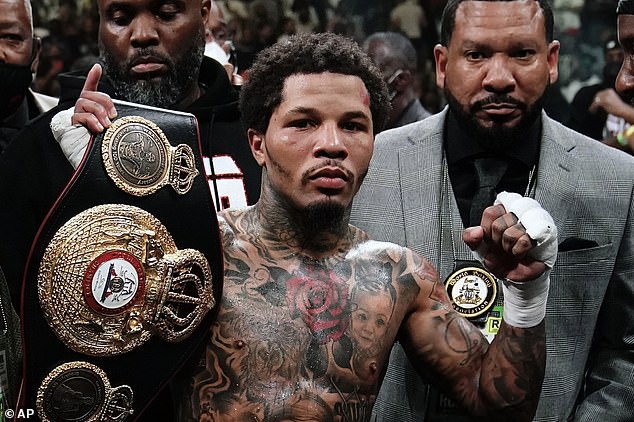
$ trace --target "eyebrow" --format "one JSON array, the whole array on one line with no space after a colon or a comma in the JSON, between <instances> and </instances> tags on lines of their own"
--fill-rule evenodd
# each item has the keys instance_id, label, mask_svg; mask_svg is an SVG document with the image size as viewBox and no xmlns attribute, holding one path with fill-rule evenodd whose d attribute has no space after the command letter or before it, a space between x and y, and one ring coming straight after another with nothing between
<instances>
[{"instance_id":1,"label":"eyebrow","mask_svg":"<svg viewBox=\"0 0 634 422\"><path fill-rule=\"evenodd\" d=\"M107 6L104 11L105 15L108 17L112 16L113 13L120 10L127 11L133 10L133 6L129 4L124 1L114 1L107 5Z\"/></svg>"},{"instance_id":2,"label":"eyebrow","mask_svg":"<svg viewBox=\"0 0 634 422\"><path fill-rule=\"evenodd\" d=\"M19 22L17 21L6 21L2 20L4 21L0 21L0 29L5 30L16 30L20 32L20 33L24 33L27 28L28 30L28 27L26 27Z\"/></svg>"},{"instance_id":3,"label":"eyebrow","mask_svg":"<svg viewBox=\"0 0 634 422\"><path fill-rule=\"evenodd\" d=\"M288 114L304 114L313 115L320 113L314 108L300 106L292 108L288 112ZM348 111L343 114L343 119L346 120L358 118L369 120L372 118L365 113L361 111Z\"/></svg>"}]
</instances>

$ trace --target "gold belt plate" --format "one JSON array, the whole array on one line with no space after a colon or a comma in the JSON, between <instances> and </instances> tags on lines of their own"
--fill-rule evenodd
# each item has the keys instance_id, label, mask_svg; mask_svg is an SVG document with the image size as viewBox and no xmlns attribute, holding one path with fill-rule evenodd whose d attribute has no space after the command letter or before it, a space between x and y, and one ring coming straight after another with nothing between
<instances>
[{"instance_id":1,"label":"gold belt plate","mask_svg":"<svg viewBox=\"0 0 634 422\"><path fill-rule=\"evenodd\" d=\"M186 194L191 189L194 179L199 173L196 168L193 151L187 144L180 144L173 148L164 133L154 122L139 116L126 116L114 121L104 134L102 142L102 157L106 171L118 188L134 196L146 196L154 193L164 186L169 184L180 195Z\"/></svg>"},{"instance_id":2,"label":"gold belt plate","mask_svg":"<svg viewBox=\"0 0 634 422\"><path fill-rule=\"evenodd\" d=\"M88 362L74 361L60 365L51 371L42 382L37 393L36 406L40 419L44 422L118 422L124 421L132 412L133 390L127 385L112 388L104 370Z\"/></svg>"},{"instance_id":3,"label":"gold belt plate","mask_svg":"<svg viewBox=\"0 0 634 422\"><path fill-rule=\"evenodd\" d=\"M74 351L93 356L109 356L125 353L141 345L154 335L172 343L183 340L194 331L207 312L215 306L212 288L212 274L208 261L201 252L191 249L179 250L165 226L151 214L137 207L119 204L106 204L87 209L69 220L57 231L48 245L39 266L38 281L39 302L47 322L61 341Z\"/></svg>"}]
</instances>

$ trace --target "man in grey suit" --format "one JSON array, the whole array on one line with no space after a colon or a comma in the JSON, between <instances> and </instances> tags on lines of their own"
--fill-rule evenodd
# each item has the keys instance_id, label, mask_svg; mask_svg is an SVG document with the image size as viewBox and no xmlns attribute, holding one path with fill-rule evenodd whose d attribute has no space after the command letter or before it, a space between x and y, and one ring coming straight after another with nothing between
<instances>
[{"instance_id":1,"label":"man in grey suit","mask_svg":"<svg viewBox=\"0 0 634 422\"><path fill-rule=\"evenodd\" d=\"M459 239L464 226L478 225L473 193L481 189L478 170L488 158L488 169L505 169L492 184L498 190L508 190L536 198L553 216L559 229L559 255L553 273L546 314L547 352L546 374L535 421L632 421L634 417L634 158L577 133L555 122L542 111L541 104L546 87L556 81L559 44L553 37L553 13L546 0L501 1L448 0L442 19L441 42L435 49L437 83L447 97L448 107L439 114L410 125L384 132L378 136L369 173L353 205L352 222L369 233L372 238L403 244L428 257L451 288L456 272L472 259L470 251ZM410 366L399 344L393 348L390 364L373 413L382 421L454 421L470 420L448 398L420 378ZM499 295L489 310L471 319L490 338L494 337L503 299Z\"/></svg>"}]
</instances>

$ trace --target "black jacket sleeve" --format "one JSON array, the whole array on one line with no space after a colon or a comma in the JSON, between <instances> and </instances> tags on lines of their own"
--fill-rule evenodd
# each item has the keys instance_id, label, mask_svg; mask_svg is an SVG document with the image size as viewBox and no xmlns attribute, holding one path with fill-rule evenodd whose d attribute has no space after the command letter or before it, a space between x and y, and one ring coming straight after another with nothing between
<instances>
[{"instance_id":1,"label":"black jacket sleeve","mask_svg":"<svg viewBox=\"0 0 634 422\"><path fill-rule=\"evenodd\" d=\"M73 169L53 136L49 126L51 119L61 108L57 107L42 115L24 128L0 156L0 249L0 267L4 272L14 306L16 310L20 309L20 300L22 279L32 242L42 221L73 174Z\"/></svg>"}]
</instances>

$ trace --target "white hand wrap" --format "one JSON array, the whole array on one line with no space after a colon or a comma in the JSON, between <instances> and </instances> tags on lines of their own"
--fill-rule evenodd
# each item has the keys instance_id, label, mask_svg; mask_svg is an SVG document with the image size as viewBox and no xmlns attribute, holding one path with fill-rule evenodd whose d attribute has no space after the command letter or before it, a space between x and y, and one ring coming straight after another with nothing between
<instances>
[{"instance_id":1,"label":"white hand wrap","mask_svg":"<svg viewBox=\"0 0 634 422\"><path fill-rule=\"evenodd\" d=\"M530 238L536 242L536 246L529 252L530 256L546 265L546 270L536 279L526 282L517 282L508 279L503 280L504 310L503 318L509 325L520 328L528 328L536 326L544 319L550 281L549 276L556 259L558 247L557 242L557 229L551 216L538 202L531 198L523 197L516 193L503 192L498 194L494 205L502 204L508 212L512 213L518 218L518 222L522 224ZM483 241L478 250L474 251L474 255L482 262L487 252L485 244Z\"/></svg>"},{"instance_id":2,"label":"white hand wrap","mask_svg":"<svg viewBox=\"0 0 634 422\"><path fill-rule=\"evenodd\" d=\"M544 318L546 311L546 303L548 295L550 281L549 277L551 270L549 268L536 279L526 282L521 283L506 279L502 281L502 288L504 300L504 305L503 318L506 323L512 326L520 328L530 328L539 324Z\"/></svg>"},{"instance_id":3,"label":"white hand wrap","mask_svg":"<svg viewBox=\"0 0 634 422\"><path fill-rule=\"evenodd\" d=\"M494 205L502 204L508 212L515 214L519 221L524 227L530 238L536 242L536 246L529 253L529 255L539 261L542 261L548 268L552 268L555 262L558 248L557 241L557 229L552 218L548 212L542 208L538 202L531 198L522 196L516 193L502 192L497 195Z\"/></svg>"},{"instance_id":4,"label":"white hand wrap","mask_svg":"<svg viewBox=\"0 0 634 422\"><path fill-rule=\"evenodd\" d=\"M52 118L50 125L53 134L56 140L59 144L64 154L75 170L85 154L90 138L90 134L87 128L81 125L74 125L70 122L74 113L74 108L70 108L59 112Z\"/></svg>"}]
</instances>

